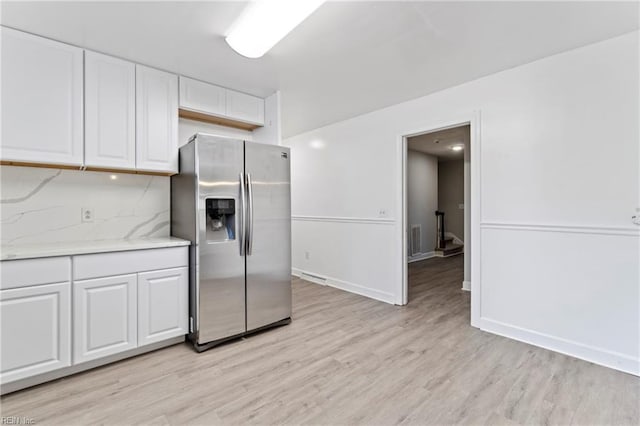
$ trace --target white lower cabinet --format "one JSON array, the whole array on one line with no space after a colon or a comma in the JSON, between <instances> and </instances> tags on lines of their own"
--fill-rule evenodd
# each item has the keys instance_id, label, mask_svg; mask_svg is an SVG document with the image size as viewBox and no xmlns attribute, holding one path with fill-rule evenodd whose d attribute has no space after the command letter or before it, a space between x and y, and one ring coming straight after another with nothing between
<instances>
[{"instance_id":1,"label":"white lower cabinet","mask_svg":"<svg viewBox=\"0 0 640 426\"><path fill-rule=\"evenodd\" d=\"M125 275L79 281L75 281L73 290L74 296L74 364L76 364L111 355L137 347L137 293L136 288L137 274Z\"/></svg>"},{"instance_id":2,"label":"white lower cabinet","mask_svg":"<svg viewBox=\"0 0 640 426\"><path fill-rule=\"evenodd\" d=\"M188 247L183 246L43 258L3 261L0 268L0 393L9 392L175 343L188 333Z\"/></svg>"},{"instance_id":3,"label":"white lower cabinet","mask_svg":"<svg viewBox=\"0 0 640 426\"><path fill-rule=\"evenodd\" d=\"M71 365L71 323L70 282L57 283L10 289L0 291L1 339L1 363L0 382L6 383L51 371Z\"/></svg>"},{"instance_id":4,"label":"white lower cabinet","mask_svg":"<svg viewBox=\"0 0 640 426\"><path fill-rule=\"evenodd\" d=\"M187 334L188 330L188 302L187 298L188 292L188 267L138 273L138 345L140 346Z\"/></svg>"}]
</instances>

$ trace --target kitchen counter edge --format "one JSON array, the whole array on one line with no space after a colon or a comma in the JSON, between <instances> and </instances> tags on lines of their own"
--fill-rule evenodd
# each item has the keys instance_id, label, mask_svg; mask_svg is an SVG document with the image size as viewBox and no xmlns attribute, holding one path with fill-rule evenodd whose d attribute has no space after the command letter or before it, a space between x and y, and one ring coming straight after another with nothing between
<instances>
[{"instance_id":1,"label":"kitchen counter edge","mask_svg":"<svg viewBox=\"0 0 640 426\"><path fill-rule=\"evenodd\" d=\"M38 245L34 244L24 245L9 245L0 247L0 261L7 261L40 258L66 256L139 250L185 246L189 246L192 242L174 237L167 237L165 238L137 239L125 240L108 240Z\"/></svg>"}]
</instances>

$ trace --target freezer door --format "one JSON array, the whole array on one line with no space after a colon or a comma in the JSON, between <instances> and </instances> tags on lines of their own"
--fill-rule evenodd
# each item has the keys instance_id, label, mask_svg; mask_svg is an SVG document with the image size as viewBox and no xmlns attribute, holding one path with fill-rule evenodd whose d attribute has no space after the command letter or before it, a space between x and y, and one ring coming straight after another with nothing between
<instances>
[{"instance_id":1,"label":"freezer door","mask_svg":"<svg viewBox=\"0 0 640 426\"><path fill-rule=\"evenodd\" d=\"M197 343L202 344L246 332L245 313L245 263L243 254L242 213L244 205L241 195L241 181L244 177L243 170L244 155L243 150L243 141L199 135L195 139L197 155L196 164L198 172L198 236L196 273L198 278L197 303Z\"/></svg>"},{"instance_id":2,"label":"freezer door","mask_svg":"<svg viewBox=\"0 0 640 426\"><path fill-rule=\"evenodd\" d=\"M285 147L245 142L245 170L249 184L247 190L247 253L246 260L247 280L246 284L247 322L247 330L252 330L291 317L291 239L290 168L289 149Z\"/></svg>"}]
</instances>

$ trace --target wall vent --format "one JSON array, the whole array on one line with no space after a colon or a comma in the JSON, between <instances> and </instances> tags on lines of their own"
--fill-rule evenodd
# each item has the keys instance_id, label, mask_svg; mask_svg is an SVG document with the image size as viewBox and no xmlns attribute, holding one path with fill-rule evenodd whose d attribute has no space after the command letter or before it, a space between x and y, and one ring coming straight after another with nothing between
<instances>
[{"instance_id":1,"label":"wall vent","mask_svg":"<svg viewBox=\"0 0 640 426\"><path fill-rule=\"evenodd\" d=\"M415 256L421 253L421 225L411 225L410 250L410 255Z\"/></svg>"},{"instance_id":2,"label":"wall vent","mask_svg":"<svg viewBox=\"0 0 640 426\"><path fill-rule=\"evenodd\" d=\"M301 272L301 278L319 284L326 285L327 278L317 275L312 274L305 272Z\"/></svg>"}]
</instances>

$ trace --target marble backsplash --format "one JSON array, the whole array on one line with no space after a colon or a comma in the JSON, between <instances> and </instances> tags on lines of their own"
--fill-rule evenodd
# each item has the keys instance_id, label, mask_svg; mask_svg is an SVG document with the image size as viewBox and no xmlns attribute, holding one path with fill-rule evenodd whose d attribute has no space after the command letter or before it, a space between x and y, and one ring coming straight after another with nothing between
<instances>
[{"instance_id":1,"label":"marble backsplash","mask_svg":"<svg viewBox=\"0 0 640 426\"><path fill-rule=\"evenodd\" d=\"M164 237L170 234L170 177L128 174L7 166L0 166L0 239L3 246L46 243ZM92 209L94 217L92 222L82 222L82 209Z\"/></svg>"}]
</instances>

